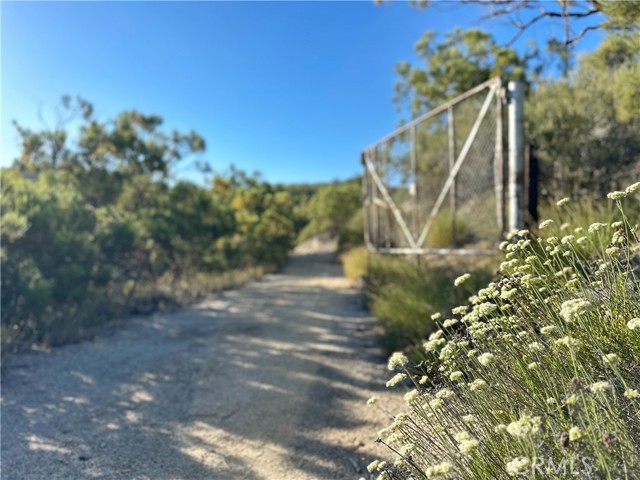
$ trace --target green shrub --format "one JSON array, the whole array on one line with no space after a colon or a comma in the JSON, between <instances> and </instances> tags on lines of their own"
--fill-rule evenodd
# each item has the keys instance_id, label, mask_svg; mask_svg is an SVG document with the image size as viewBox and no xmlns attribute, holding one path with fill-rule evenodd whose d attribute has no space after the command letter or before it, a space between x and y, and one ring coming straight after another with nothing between
<instances>
[{"instance_id":1,"label":"green shrub","mask_svg":"<svg viewBox=\"0 0 640 480\"><path fill-rule=\"evenodd\" d=\"M455 278L463 272L461 265L452 258L442 259L431 257L422 257L420 262L430 262L420 267L407 258L372 255L367 274L367 285L370 307L372 312L384 330L383 344L388 350L401 349L414 345L437 327L431 316L440 313L466 299L478 285L486 284L492 276L491 260L478 260L475 267L473 280L460 289L452 291L449 287Z\"/></svg>"},{"instance_id":2,"label":"green shrub","mask_svg":"<svg viewBox=\"0 0 640 480\"><path fill-rule=\"evenodd\" d=\"M358 208L345 225L339 229L338 238L338 252L344 252L363 245L364 244L363 231L363 212L362 208Z\"/></svg>"},{"instance_id":3,"label":"green shrub","mask_svg":"<svg viewBox=\"0 0 640 480\"><path fill-rule=\"evenodd\" d=\"M453 236L454 230L451 212L447 210L443 210L435 217L425 240L425 246L433 248L448 248L453 246ZM456 245L464 244L472 240L472 239L464 221L459 214L455 221L455 235Z\"/></svg>"},{"instance_id":4,"label":"green shrub","mask_svg":"<svg viewBox=\"0 0 640 480\"><path fill-rule=\"evenodd\" d=\"M170 168L185 156L204 150L204 141L195 132L166 134L160 131L161 117L124 111L114 122L101 123L92 117L92 106L79 98L79 108L83 113L75 146L67 146L68 134L62 130L34 132L18 125L23 151L12 167L2 170L2 305L1 318L3 355L35 343L53 345L89 337L97 326L119 314L147 312L197 298L223 285L235 285L285 261L296 234L291 193L233 169L228 177L217 175L211 188L169 179ZM71 99L65 99L63 108L71 107ZM185 281L199 282L187 289Z\"/></svg>"},{"instance_id":5,"label":"green shrub","mask_svg":"<svg viewBox=\"0 0 640 480\"><path fill-rule=\"evenodd\" d=\"M410 411L396 416L393 425L379 433L381 440L399 454L394 465L371 465L388 478L444 478L493 479L520 476L527 478L635 478L640 469L640 295L638 217L630 217L623 206L640 186L640 181L623 192L614 192L608 196L618 209L619 220L602 223L576 224L563 228L563 236L547 234L555 222L542 221L538 240L521 231L501 247L507 256L500 268L501 278L480 290L470 300L471 304L453 309L424 344L423 363L412 367L403 354L393 354L388 368L402 371L387 386L398 384L410 376L415 388L404 395ZM562 200L560 217L575 215L573 205Z\"/></svg>"},{"instance_id":6,"label":"green shrub","mask_svg":"<svg viewBox=\"0 0 640 480\"><path fill-rule=\"evenodd\" d=\"M367 266L369 253L367 251L365 247L356 247L342 254L340 257L342 263L345 276L351 280L355 280L360 277L364 277L367 273Z\"/></svg>"},{"instance_id":7,"label":"green shrub","mask_svg":"<svg viewBox=\"0 0 640 480\"><path fill-rule=\"evenodd\" d=\"M336 182L320 187L316 193L309 201L303 210L309 221L298 236L298 243L302 242L317 234L329 231L337 235L350 223L358 210L362 208L361 187L357 180L343 182ZM362 232L361 220L355 230Z\"/></svg>"}]
</instances>

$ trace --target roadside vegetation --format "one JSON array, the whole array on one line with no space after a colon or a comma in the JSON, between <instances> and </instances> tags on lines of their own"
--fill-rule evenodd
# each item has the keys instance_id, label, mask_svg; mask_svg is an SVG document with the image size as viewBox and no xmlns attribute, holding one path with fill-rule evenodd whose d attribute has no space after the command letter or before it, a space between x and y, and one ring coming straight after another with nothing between
<instances>
[{"instance_id":1,"label":"roadside vegetation","mask_svg":"<svg viewBox=\"0 0 640 480\"><path fill-rule=\"evenodd\" d=\"M310 197L308 201L300 205L299 210L301 217L305 218L307 222L301 230L298 236L298 242L302 242L317 234L326 233L337 239L339 252L344 252L353 247L362 244L362 207L360 178L323 185L319 185L314 195Z\"/></svg>"},{"instance_id":2,"label":"roadside vegetation","mask_svg":"<svg viewBox=\"0 0 640 480\"><path fill-rule=\"evenodd\" d=\"M177 164L205 151L204 141L197 133L163 132L161 117L125 111L111 122L101 123L93 117L93 106L82 99L63 98L63 111L80 122L76 133L63 129L35 131L16 125L22 141L22 157L2 173L2 346L3 355L33 344L55 345L86 338L109 319L129 313L144 313L193 301L214 291L236 285L275 268L286 259L297 235L293 196L282 187L277 187L233 169L228 175L215 175L208 186L175 180L172 174Z\"/></svg>"},{"instance_id":3,"label":"roadside vegetation","mask_svg":"<svg viewBox=\"0 0 640 480\"><path fill-rule=\"evenodd\" d=\"M492 278L497 264L494 258L478 258L472 267L467 260L465 264L456 258L435 258L423 259L421 264L414 259L408 259L402 256L389 256L368 253L363 246L351 250L342 256L343 267L348 278L363 277L367 307L376 318L382 329L382 345L388 352L405 349L413 350L420 347L423 339L437 327L431 317L458 305ZM469 270L474 273L473 278L462 288L454 290L449 287L456 277Z\"/></svg>"},{"instance_id":4,"label":"roadside vegetation","mask_svg":"<svg viewBox=\"0 0 640 480\"><path fill-rule=\"evenodd\" d=\"M393 423L378 433L379 440L397 455L394 462L373 461L368 470L382 479L435 478L450 479L555 478L636 478L640 467L640 287L640 83L640 9L637 2L568 2L560 15L567 25L590 9L606 19L598 28L607 32L596 51L575 58L570 48L586 33L567 27L564 42L551 36L544 53L533 44L525 53L498 44L491 34L479 30L455 31L442 38L428 31L415 47L422 65L399 63L396 102L412 118L499 72L504 80L519 79L527 84L525 128L533 159L539 168L538 184L540 221L530 217L527 229L512 233L500 246L502 258L489 260L487 265L417 267L410 259L366 257L364 250L345 254L345 271L365 276L371 309L384 329L384 344L397 350L389 359L390 378L386 386L402 389L408 410L392 415ZM507 2L478 2L492 16L512 18L531 9L553 18L553 5L543 2ZM430 256L421 261L434 265ZM515 22L520 30L528 24Z\"/></svg>"},{"instance_id":5,"label":"roadside vegetation","mask_svg":"<svg viewBox=\"0 0 640 480\"><path fill-rule=\"evenodd\" d=\"M373 464L370 469L380 471L385 478L468 478L491 479L522 475L532 478L563 478L575 475L592 478L634 478L640 467L640 386L637 370L640 363L640 244L638 238L640 211L640 181L623 190L610 193L608 199L618 207L616 213L591 224L576 223L575 206L567 199L559 202L558 220L541 221L539 236L533 237L524 229L500 246L505 255L498 279L480 290L465 304L434 318L437 328L424 343L421 363L410 362L404 354L396 353L389 360L389 369L399 372L386 385L407 385L405 396L409 411L395 416L393 424L379 433L380 439L398 454L395 464ZM450 288L462 288L474 276L465 274L454 281Z\"/></svg>"}]
</instances>

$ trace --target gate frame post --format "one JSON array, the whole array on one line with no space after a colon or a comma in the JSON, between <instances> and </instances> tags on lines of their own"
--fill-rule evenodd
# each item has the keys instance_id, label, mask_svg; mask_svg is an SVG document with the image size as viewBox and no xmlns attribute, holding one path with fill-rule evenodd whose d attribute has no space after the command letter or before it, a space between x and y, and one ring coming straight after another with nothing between
<instances>
[{"instance_id":1,"label":"gate frame post","mask_svg":"<svg viewBox=\"0 0 640 480\"><path fill-rule=\"evenodd\" d=\"M508 102L508 139L509 143L508 156L508 204L509 218L508 227L510 232L516 231L522 228L524 224L523 219L523 190L524 178L523 174L524 156L524 121L523 123L524 86L522 82L518 81L509 81L507 94Z\"/></svg>"}]
</instances>

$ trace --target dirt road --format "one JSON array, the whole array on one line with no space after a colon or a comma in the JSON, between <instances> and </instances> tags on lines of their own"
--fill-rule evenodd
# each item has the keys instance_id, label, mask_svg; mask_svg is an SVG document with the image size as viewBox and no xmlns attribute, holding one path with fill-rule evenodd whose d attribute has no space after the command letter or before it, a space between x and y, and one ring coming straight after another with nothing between
<instances>
[{"instance_id":1,"label":"dirt road","mask_svg":"<svg viewBox=\"0 0 640 480\"><path fill-rule=\"evenodd\" d=\"M375 443L375 432L387 424L388 417L378 409L363 405L371 395L390 396L383 388L386 375L383 358L375 346L372 320L362 311L359 293L351 289L329 254L295 256L283 273L269 276L177 314L162 314L136 319L119 332L87 343L20 355L5 370L2 380L2 480L45 479L219 479L234 478L261 479L355 479L368 476L365 467L372 458L386 452Z\"/></svg>"}]
</instances>

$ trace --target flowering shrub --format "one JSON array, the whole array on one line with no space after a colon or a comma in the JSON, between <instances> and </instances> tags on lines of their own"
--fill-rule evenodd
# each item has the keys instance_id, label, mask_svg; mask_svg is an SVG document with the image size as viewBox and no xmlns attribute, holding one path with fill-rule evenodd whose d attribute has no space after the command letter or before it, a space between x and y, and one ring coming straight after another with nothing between
<instances>
[{"instance_id":1,"label":"flowering shrub","mask_svg":"<svg viewBox=\"0 0 640 480\"><path fill-rule=\"evenodd\" d=\"M619 222L574 226L563 237L545 234L553 222L542 222L540 238L531 238L528 231L520 231L500 246L506 257L500 268L501 277L469 299L470 306L457 308L436 321L440 327L424 344L427 361L413 367L399 352L391 357L389 369L400 371L388 385L413 383L413 389L405 395L409 412L395 416L392 425L378 433L380 440L398 456L394 464L375 462L369 468L383 479L412 478L498 479L503 478L635 478L640 470L640 261L637 218L628 219L622 204L639 187L639 183L608 196L622 214ZM571 209L571 203L562 200L560 208Z\"/></svg>"}]
</instances>

